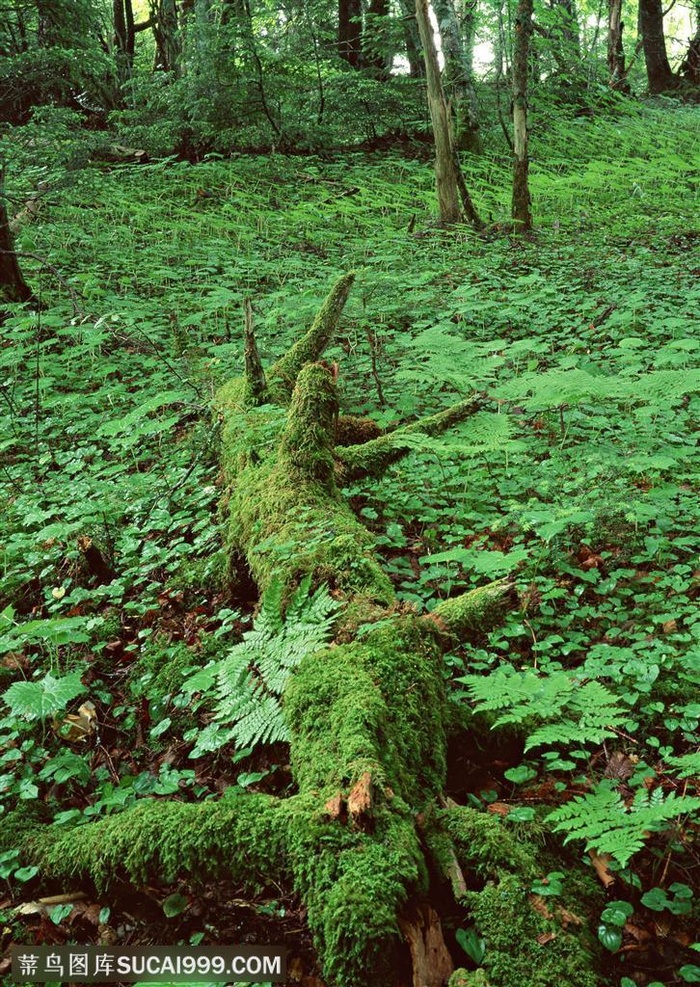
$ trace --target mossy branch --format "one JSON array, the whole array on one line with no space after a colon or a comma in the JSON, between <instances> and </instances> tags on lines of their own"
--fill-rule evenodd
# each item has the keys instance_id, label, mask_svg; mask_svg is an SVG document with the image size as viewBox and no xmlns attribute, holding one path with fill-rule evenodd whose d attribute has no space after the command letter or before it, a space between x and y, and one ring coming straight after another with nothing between
<instances>
[{"instance_id":1,"label":"mossy branch","mask_svg":"<svg viewBox=\"0 0 700 987\"><path fill-rule=\"evenodd\" d=\"M257 347L254 328L252 306L250 300L246 298L244 302L244 345L245 379L246 383L244 400L246 405L252 407L260 406L268 401L267 385L264 371Z\"/></svg>"},{"instance_id":2,"label":"mossy branch","mask_svg":"<svg viewBox=\"0 0 700 987\"><path fill-rule=\"evenodd\" d=\"M456 637L462 637L476 630L486 631L499 623L507 609L514 604L515 592L512 582L506 579L501 579L442 602L424 619L436 624L439 630Z\"/></svg>"},{"instance_id":3,"label":"mossy branch","mask_svg":"<svg viewBox=\"0 0 700 987\"><path fill-rule=\"evenodd\" d=\"M331 340L355 279L355 272L350 272L340 277L334 285L308 331L290 350L273 365L268 374L268 383L273 400L284 405L288 403L298 376L305 364L317 361L321 356Z\"/></svg>"},{"instance_id":4,"label":"mossy branch","mask_svg":"<svg viewBox=\"0 0 700 987\"><path fill-rule=\"evenodd\" d=\"M476 413L482 407L483 399L480 395L475 395L439 413L422 419L362 444L336 447L336 457L339 462L339 475L342 483L348 483L366 476L379 477L389 466L408 454L415 445L411 438L418 435L436 436Z\"/></svg>"}]
</instances>

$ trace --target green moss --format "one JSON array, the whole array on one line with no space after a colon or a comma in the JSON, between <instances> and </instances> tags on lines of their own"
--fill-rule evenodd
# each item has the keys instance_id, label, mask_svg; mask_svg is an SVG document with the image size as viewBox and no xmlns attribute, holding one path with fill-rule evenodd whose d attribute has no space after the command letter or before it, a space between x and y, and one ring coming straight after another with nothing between
<instances>
[{"instance_id":1,"label":"green moss","mask_svg":"<svg viewBox=\"0 0 700 987\"><path fill-rule=\"evenodd\" d=\"M327 649L303 661L289 687L284 706L291 730L293 767L300 789L332 792L350 788L368 770L377 785L388 785L397 795L418 807L443 788L445 776L444 693L441 654L428 628L417 617L401 616L371 629L363 641Z\"/></svg>"},{"instance_id":2,"label":"green moss","mask_svg":"<svg viewBox=\"0 0 700 987\"><path fill-rule=\"evenodd\" d=\"M119 875L137 883L152 879L169 882L179 877L228 876L252 888L279 879L286 873L284 804L264 795L246 795L233 799L193 804L145 798L133 808L84 826L66 828L51 826L28 828L21 834L16 826L9 835L29 861L38 864L47 877L68 878L78 875L88 875L102 888ZM6 833L3 828L1 846L5 846Z\"/></svg>"},{"instance_id":3,"label":"green moss","mask_svg":"<svg viewBox=\"0 0 700 987\"><path fill-rule=\"evenodd\" d=\"M502 618L508 598L511 592L511 584L506 580L498 580L441 603L433 610L430 616L444 624L449 633L460 637L474 630L485 631L496 623Z\"/></svg>"},{"instance_id":4,"label":"green moss","mask_svg":"<svg viewBox=\"0 0 700 987\"><path fill-rule=\"evenodd\" d=\"M288 846L297 888L308 907L308 917L326 979L342 987L366 987L369 977L374 987L393 984L401 941L398 925L398 914L409 897L426 891L427 879L421 849L410 814L406 811L399 812L382 810L377 817L375 831L370 834L354 830L336 822L299 820L289 828Z\"/></svg>"},{"instance_id":5,"label":"green moss","mask_svg":"<svg viewBox=\"0 0 700 987\"><path fill-rule=\"evenodd\" d=\"M448 987L490 987L489 981L487 980L485 972L481 969L470 972L463 968L459 968L454 971L448 982Z\"/></svg>"},{"instance_id":6,"label":"green moss","mask_svg":"<svg viewBox=\"0 0 700 987\"><path fill-rule=\"evenodd\" d=\"M477 929L486 942L486 951L483 965L490 983L502 987L599 987L600 980L596 971L596 956L585 935L568 932L554 919L547 919L533 908L527 889L517 875L506 875L497 882L489 882L481 892L467 894L466 899Z\"/></svg>"},{"instance_id":7,"label":"green moss","mask_svg":"<svg viewBox=\"0 0 700 987\"><path fill-rule=\"evenodd\" d=\"M451 837L460 863L466 871L476 874L483 878L492 877L505 871L516 871L523 882L532 881L538 874L536 847L511 832L503 821L492 814L464 806L455 806L436 812L437 821Z\"/></svg>"},{"instance_id":8,"label":"green moss","mask_svg":"<svg viewBox=\"0 0 700 987\"><path fill-rule=\"evenodd\" d=\"M288 402L301 370L307 364L318 360L331 340L355 278L354 271L340 277L331 289L309 330L283 357L274 364L267 375L268 389L273 401L283 405Z\"/></svg>"}]
</instances>

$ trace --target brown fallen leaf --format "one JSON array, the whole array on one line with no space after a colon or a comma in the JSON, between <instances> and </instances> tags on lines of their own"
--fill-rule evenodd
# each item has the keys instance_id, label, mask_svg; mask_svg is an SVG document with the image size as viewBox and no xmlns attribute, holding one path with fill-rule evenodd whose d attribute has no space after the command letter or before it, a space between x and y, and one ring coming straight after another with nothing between
<instances>
[{"instance_id":1,"label":"brown fallen leaf","mask_svg":"<svg viewBox=\"0 0 700 987\"><path fill-rule=\"evenodd\" d=\"M611 887L615 882L615 878L608 868L608 865L613 858L607 854L599 854L594 849L588 852L597 876L605 888Z\"/></svg>"},{"instance_id":2,"label":"brown fallen leaf","mask_svg":"<svg viewBox=\"0 0 700 987\"><path fill-rule=\"evenodd\" d=\"M537 943L541 945L545 945L552 941L556 939L556 933L550 932L540 933L536 938Z\"/></svg>"},{"instance_id":3,"label":"brown fallen leaf","mask_svg":"<svg viewBox=\"0 0 700 987\"><path fill-rule=\"evenodd\" d=\"M77 714L69 714L62 720L54 720L54 730L62 740L72 743L80 743L96 732L97 724L96 708L92 702L88 700L80 706Z\"/></svg>"},{"instance_id":4,"label":"brown fallen leaf","mask_svg":"<svg viewBox=\"0 0 700 987\"><path fill-rule=\"evenodd\" d=\"M506 816L512 811L512 806L501 802L493 802L488 805L488 811L497 815Z\"/></svg>"}]
</instances>

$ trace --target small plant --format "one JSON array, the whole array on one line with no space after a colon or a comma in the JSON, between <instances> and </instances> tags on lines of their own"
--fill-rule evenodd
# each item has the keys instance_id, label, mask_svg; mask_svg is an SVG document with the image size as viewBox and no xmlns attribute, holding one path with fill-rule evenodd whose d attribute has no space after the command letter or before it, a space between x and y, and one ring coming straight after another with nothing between
<instances>
[{"instance_id":1,"label":"small plant","mask_svg":"<svg viewBox=\"0 0 700 987\"><path fill-rule=\"evenodd\" d=\"M245 633L242 642L234 647L225 659L197 673L185 682L183 691L189 693L212 687L216 681L216 712L214 721L197 734L195 746L190 756L197 757L233 741L240 748L287 740L288 736L282 710L281 699L289 677L303 658L322 647L329 638L337 605L324 586L310 594L310 579L305 579L294 594L284 612L281 581L273 581L264 596L252 630Z\"/></svg>"},{"instance_id":2,"label":"small plant","mask_svg":"<svg viewBox=\"0 0 700 987\"><path fill-rule=\"evenodd\" d=\"M612 952L618 951L622 943L622 930L634 911L634 907L627 901L613 901L603 910L598 928L598 938L604 947Z\"/></svg>"},{"instance_id":3,"label":"small plant","mask_svg":"<svg viewBox=\"0 0 700 987\"><path fill-rule=\"evenodd\" d=\"M700 810L700 797L676 796L674 791L665 796L660 787L649 793L644 789L637 792L631 805L627 806L611 781L603 779L593 792L572 799L547 817L554 830L566 833L565 843L575 839L584 840L586 847L611 856L623 867L645 845L650 833L668 829L671 821L688 814L697 814Z\"/></svg>"}]
</instances>

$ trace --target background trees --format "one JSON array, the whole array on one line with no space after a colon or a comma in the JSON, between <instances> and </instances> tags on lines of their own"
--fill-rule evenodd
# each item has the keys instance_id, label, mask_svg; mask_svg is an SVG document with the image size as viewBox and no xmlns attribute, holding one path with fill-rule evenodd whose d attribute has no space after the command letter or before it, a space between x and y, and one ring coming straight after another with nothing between
<instances>
[{"instance_id":1,"label":"background trees","mask_svg":"<svg viewBox=\"0 0 700 987\"><path fill-rule=\"evenodd\" d=\"M155 152L186 146L197 153L248 145L318 146L325 141L337 144L390 132L415 132L422 115L422 87L407 84L423 72L415 13L409 3L391 5L387 0L199 0L25 0L2 0L0 7L0 100L6 122L26 121L33 106L49 104L75 108L100 122L99 113L121 112L112 120ZM606 11L586 0L579 3L542 0L534 5L530 79L584 106L597 98L602 85L655 93L675 88L680 79L697 84L698 5L678 5L664 18L660 0L611 0ZM500 5L491 0L436 0L431 14L458 149L479 152L479 110L490 112L490 83L510 67L516 34L515 0ZM626 81L625 46L632 75ZM638 45L643 49L643 60L633 57Z\"/></svg>"}]
</instances>

